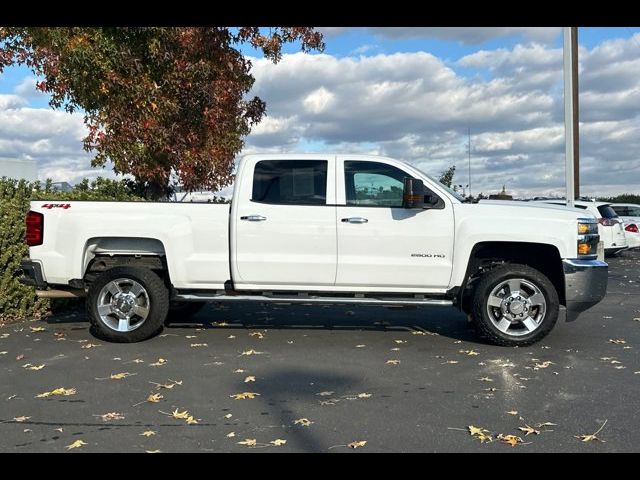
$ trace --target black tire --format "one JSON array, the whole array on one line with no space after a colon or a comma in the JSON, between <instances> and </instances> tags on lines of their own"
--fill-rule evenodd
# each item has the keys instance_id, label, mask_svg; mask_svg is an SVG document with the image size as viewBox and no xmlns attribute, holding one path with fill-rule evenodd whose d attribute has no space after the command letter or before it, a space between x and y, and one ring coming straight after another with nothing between
<instances>
[{"instance_id":1,"label":"black tire","mask_svg":"<svg viewBox=\"0 0 640 480\"><path fill-rule=\"evenodd\" d=\"M89 289L86 303L88 316L94 332L98 337L111 342L126 343L138 342L149 338L157 334L162 330L169 308L169 292L162 279L149 269L136 267L115 267L101 274L93 283ZM127 332L119 332L111 328L104 323L97 311L100 292L110 281L121 278L135 280L145 289L149 300L149 312L143 323L134 330Z\"/></svg>"},{"instance_id":2,"label":"black tire","mask_svg":"<svg viewBox=\"0 0 640 480\"><path fill-rule=\"evenodd\" d=\"M197 314L208 302L194 302L172 301L169 306L169 311L167 321L174 320L188 319Z\"/></svg>"},{"instance_id":3,"label":"black tire","mask_svg":"<svg viewBox=\"0 0 640 480\"><path fill-rule=\"evenodd\" d=\"M471 317L479 334L491 343L502 346L523 346L530 345L544 338L552 329L557 321L559 310L559 302L558 295L554 286L546 276L537 270L528 266L520 264L505 264L489 271L480 278L473 293L471 309ZM544 296L546 304L546 311L542 320L538 327L531 332L520 336L511 335L498 329L489 317L487 306L492 290L506 280L516 278L523 279L535 285Z\"/></svg>"}]
</instances>

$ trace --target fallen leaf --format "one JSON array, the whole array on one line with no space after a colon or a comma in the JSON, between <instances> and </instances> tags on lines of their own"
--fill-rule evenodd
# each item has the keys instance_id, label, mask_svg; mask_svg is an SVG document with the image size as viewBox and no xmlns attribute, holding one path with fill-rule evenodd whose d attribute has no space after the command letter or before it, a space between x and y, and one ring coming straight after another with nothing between
<instances>
[{"instance_id":1,"label":"fallen leaf","mask_svg":"<svg viewBox=\"0 0 640 480\"><path fill-rule=\"evenodd\" d=\"M100 417L103 421L120 420L125 418L123 414L116 412L111 412L101 415L96 415L94 416Z\"/></svg>"},{"instance_id":2,"label":"fallen leaf","mask_svg":"<svg viewBox=\"0 0 640 480\"><path fill-rule=\"evenodd\" d=\"M554 363L550 361L545 361L541 363L535 363L534 368L534 370L538 369L542 369L547 368L551 365L555 364Z\"/></svg>"},{"instance_id":3,"label":"fallen leaf","mask_svg":"<svg viewBox=\"0 0 640 480\"><path fill-rule=\"evenodd\" d=\"M471 436L477 439L482 443L486 442L490 442L492 441L491 437L486 434L490 432L489 431L480 427L476 427L471 425L472 426L468 426L468 429Z\"/></svg>"},{"instance_id":4,"label":"fallen leaf","mask_svg":"<svg viewBox=\"0 0 640 480\"><path fill-rule=\"evenodd\" d=\"M112 374L111 374L109 378L113 380L118 380L123 379L127 377L136 375L128 372L120 372L122 373Z\"/></svg>"},{"instance_id":5,"label":"fallen leaf","mask_svg":"<svg viewBox=\"0 0 640 480\"><path fill-rule=\"evenodd\" d=\"M166 364L167 362L167 360L162 358L159 358L157 362L151 363L150 366L154 366L154 367L158 366L162 366Z\"/></svg>"},{"instance_id":6,"label":"fallen leaf","mask_svg":"<svg viewBox=\"0 0 640 480\"><path fill-rule=\"evenodd\" d=\"M79 439L70 444L65 447L69 450L79 448L85 445L88 445L85 442Z\"/></svg>"},{"instance_id":7,"label":"fallen leaf","mask_svg":"<svg viewBox=\"0 0 640 480\"><path fill-rule=\"evenodd\" d=\"M102 345L99 344L87 343L81 346L82 349L87 349L94 348Z\"/></svg>"},{"instance_id":8,"label":"fallen leaf","mask_svg":"<svg viewBox=\"0 0 640 480\"><path fill-rule=\"evenodd\" d=\"M397 344L403 344L408 342L405 340L395 340L393 341Z\"/></svg>"},{"instance_id":9,"label":"fallen leaf","mask_svg":"<svg viewBox=\"0 0 640 480\"><path fill-rule=\"evenodd\" d=\"M330 396L334 394L334 392L332 391L323 391L315 394L318 396Z\"/></svg>"},{"instance_id":10,"label":"fallen leaf","mask_svg":"<svg viewBox=\"0 0 640 480\"><path fill-rule=\"evenodd\" d=\"M264 338L264 334L260 332L253 332L249 334L251 336L258 337L258 339L262 339Z\"/></svg>"},{"instance_id":11,"label":"fallen leaf","mask_svg":"<svg viewBox=\"0 0 640 480\"><path fill-rule=\"evenodd\" d=\"M54 429L54 430L59 432L62 433L64 432L64 429L61 427L59 428Z\"/></svg>"},{"instance_id":12,"label":"fallen leaf","mask_svg":"<svg viewBox=\"0 0 640 480\"><path fill-rule=\"evenodd\" d=\"M19 361L20 360L22 360L25 356L26 355L22 354L17 356L16 357L15 359Z\"/></svg>"},{"instance_id":13,"label":"fallen leaf","mask_svg":"<svg viewBox=\"0 0 640 480\"><path fill-rule=\"evenodd\" d=\"M472 349L473 350L459 350L460 353L463 353L467 355L468 356L475 356L479 355L479 352L477 352Z\"/></svg>"},{"instance_id":14,"label":"fallen leaf","mask_svg":"<svg viewBox=\"0 0 640 480\"><path fill-rule=\"evenodd\" d=\"M545 422L536 425L536 428L540 428L550 426L557 426L557 424L549 422Z\"/></svg>"},{"instance_id":15,"label":"fallen leaf","mask_svg":"<svg viewBox=\"0 0 640 480\"><path fill-rule=\"evenodd\" d=\"M182 412L179 411L179 409L175 409L177 410L174 410L170 416L171 416L176 419L185 419L189 417L190 415L188 411L186 410Z\"/></svg>"},{"instance_id":16,"label":"fallen leaf","mask_svg":"<svg viewBox=\"0 0 640 480\"><path fill-rule=\"evenodd\" d=\"M361 393L356 396L359 398L370 398L372 395L368 393Z\"/></svg>"},{"instance_id":17,"label":"fallen leaf","mask_svg":"<svg viewBox=\"0 0 640 480\"><path fill-rule=\"evenodd\" d=\"M518 444L524 443L523 442L523 441L520 437L513 435L507 435L499 434L497 437L498 441L499 440L503 443L508 444L514 447Z\"/></svg>"},{"instance_id":18,"label":"fallen leaf","mask_svg":"<svg viewBox=\"0 0 640 480\"><path fill-rule=\"evenodd\" d=\"M527 436L531 434L539 435L540 433L540 431L526 424L525 425L524 427L518 427L519 430L525 433L525 436Z\"/></svg>"},{"instance_id":19,"label":"fallen leaf","mask_svg":"<svg viewBox=\"0 0 640 480\"><path fill-rule=\"evenodd\" d=\"M147 398L147 402L154 403L158 403L164 398L163 395L159 394L160 393L156 393L154 394L150 394Z\"/></svg>"},{"instance_id":20,"label":"fallen leaf","mask_svg":"<svg viewBox=\"0 0 640 480\"><path fill-rule=\"evenodd\" d=\"M605 420L603 424L601 426L595 433L576 436L575 437L583 442L598 441L604 443L606 442L597 437L597 436L602 430L606 424L608 420Z\"/></svg>"},{"instance_id":21,"label":"fallen leaf","mask_svg":"<svg viewBox=\"0 0 640 480\"><path fill-rule=\"evenodd\" d=\"M190 416L186 418L186 423L189 424L187 425L198 424L198 421L192 416Z\"/></svg>"},{"instance_id":22,"label":"fallen leaf","mask_svg":"<svg viewBox=\"0 0 640 480\"><path fill-rule=\"evenodd\" d=\"M230 414L226 414L224 417L228 419L232 417L234 415Z\"/></svg>"},{"instance_id":23,"label":"fallen leaf","mask_svg":"<svg viewBox=\"0 0 640 480\"><path fill-rule=\"evenodd\" d=\"M356 345L355 348L363 348L367 346L364 344L358 344L360 345Z\"/></svg>"},{"instance_id":24,"label":"fallen leaf","mask_svg":"<svg viewBox=\"0 0 640 480\"><path fill-rule=\"evenodd\" d=\"M259 352L252 349L251 349L241 353L242 356L259 355L265 353L263 352Z\"/></svg>"},{"instance_id":25,"label":"fallen leaf","mask_svg":"<svg viewBox=\"0 0 640 480\"><path fill-rule=\"evenodd\" d=\"M310 419L305 418L301 418L294 421L294 424L299 425L306 427L308 427L315 422L308 420Z\"/></svg>"},{"instance_id":26,"label":"fallen leaf","mask_svg":"<svg viewBox=\"0 0 640 480\"><path fill-rule=\"evenodd\" d=\"M194 348L201 347L208 347L208 344L206 343L192 343L190 346Z\"/></svg>"},{"instance_id":27,"label":"fallen leaf","mask_svg":"<svg viewBox=\"0 0 640 480\"><path fill-rule=\"evenodd\" d=\"M241 392L243 393L233 394L235 395L230 395L230 398L234 398L236 400L248 399L252 399L260 395L260 394L253 392Z\"/></svg>"},{"instance_id":28,"label":"fallen leaf","mask_svg":"<svg viewBox=\"0 0 640 480\"><path fill-rule=\"evenodd\" d=\"M479 381L488 382L493 382L493 379L492 379L488 377L483 377L478 379Z\"/></svg>"},{"instance_id":29,"label":"fallen leaf","mask_svg":"<svg viewBox=\"0 0 640 480\"><path fill-rule=\"evenodd\" d=\"M18 417L14 417L13 420L20 423L24 422L32 417L28 416L20 416Z\"/></svg>"},{"instance_id":30,"label":"fallen leaf","mask_svg":"<svg viewBox=\"0 0 640 480\"><path fill-rule=\"evenodd\" d=\"M508 413L506 414L515 415L513 416L518 415L518 411L513 410L505 413Z\"/></svg>"},{"instance_id":31,"label":"fallen leaf","mask_svg":"<svg viewBox=\"0 0 640 480\"><path fill-rule=\"evenodd\" d=\"M68 396L76 394L76 389L74 388L66 389L62 387L46 392L37 395L36 398L45 398L51 396L57 395Z\"/></svg>"},{"instance_id":32,"label":"fallen leaf","mask_svg":"<svg viewBox=\"0 0 640 480\"><path fill-rule=\"evenodd\" d=\"M37 371L43 369L45 366L45 364L37 365L32 365L28 363L22 366L28 370Z\"/></svg>"},{"instance_id":33,"label":"fallen leaf","mask_svg":"<svg viewBox=\"0 0 640 480\"><path fill-rule=\"evenodd\" d=\"M386 364L395 365L397 365L401 363L400 360L395 359L391 359L386 361Z\"/></svg>"},{"instance_id":34,"label":"fallen leaf","mask_svg":"<svg viewBox=\"0 0 640 480\"><path fill-rule=\"evenodd\" d=\"M161 450L157 449L158 450L146 450L145 452L149 454L154 454L161 453Z\"/></svg>"},{"instance_id":35,"label":"fallen leaf","mask_svg":"<svg viewBox=\"0 0 640 480\"><path fill-rule=\"evenodd\" d=\"M237 337L234 335L230 335L226 338L230 339L234 339Z\"/></svg>"},{"instance_id":36,"label":"fallen leaf","mask_svg":"<svg viewBox=\"0 0 640 480\"><path fill-rule=\"evenodd\" d=\"M244 383L255 382L255 376L248 376L244 379Z\"/></svg>"},{"instance_id":37,"label":"fallen leaf","mask_svg":"<svg viewBox=\"0 0 640 480\"><path fill-rule=\"evenodd\" d=\"M622 344L626 344L626 341L622 339L609 339L608 342L614 344L618 345Z\"/></svg>"},{"instance_id":38,"label":"fallen leaf","mask_svg":"<svg viewBox=\"0 0 640 480\"><path fill-rule=\"evenodd\" d=\"M238 442L237 443L241 445L251 446L255 446L257 442L256 439L245 439L245 440Z\"/></svg>"},{"instance_id":39,"label":"fallen leaf","mask_svg":"<svg viewBox=\"0 0 640 480\"><path fill-rule=\"evenodd\" d=\"M149 431L145 431L138 435L148 437L156 435L156 432L151 430L147 430Z\"/></svg>"},{"instance_id":40,"label":"fallen leaf","mask_svg":"<svg viewBox=\"0 0 640 480\"><path fill-rule=\"evenodd\" d=\"M182 385L182 381L174 381L170 380L171 383L159 384L160 383L150 382L151 383L155 385L156 385L156 389L160 390L161 389L171 389L175 387L177 385Z\"/></svg>"},{"instance_id":41,"label":"fallen leaf","mask_svg":"<svg viewBox=\"0 0 640 480\"><path fill-rule=\"evenodd\" d=\"M244 373L247 371L243 369L237 369L233 371L235 372L233 373Z\"/></svg>"},{"instance_id":42,"label":"fallen leaf","mask_svg":"<svg viewBox=\"0 0 640 480\"><path fill-rule=\"evenodd\" d=\"M46 331L46 328L42 327L30 327L31 332L34 333L42 332Z\"/></svg>"},{"instance_id":43,"label":"fallen leaf","mask_svg":"<svg viewBox=\"0 0 640 480\"><path fill-rule=\"evenodd\" d=\"M443 364L458 364L459 362L455 360L450 360L443 362Z\"/></svg>"},{"instance_id":44,"label":"fallen leaf","mask_svg":"<svg viewBox=\"0 0 640 480\"><path fill-rule=\"evenodd\" d=\"M360 441L355 441L348 444L347 443L347 447L354 449L360 448L365 446L367 442L367 441L362 440Z\"/></svg>"},{"instance_id":45,"label":"fallen leaf","mask_svg":"<svg viewBox=\"0 0 640 480\"><path fill-rule=\"evenodd\" d=\"M140 363L144 363L144 360L140 359L135 359L130 362L132 363L138 364Z\"/></svg>"},{"instance_id":46,"label":"fallen leaf","mask_svg":"<svg viewBox=\"0 0 640 480\"><path fill-rule=\"evenodd\" d=\"M227 438L231 438L235 437L235 432L231 432L226 435Z\"/></svg>"},{"instance_id":47,"label":"fallen leaf","mask_svg":"<svg viewBox=\"0 0 640 480\"><path fill-rule=\"evenodd\" d=\"M281 446L287 443L287 441L283 439L275 439L275 440L268 442L271 444L275 446Z\"/></svg>"}]
</instances>

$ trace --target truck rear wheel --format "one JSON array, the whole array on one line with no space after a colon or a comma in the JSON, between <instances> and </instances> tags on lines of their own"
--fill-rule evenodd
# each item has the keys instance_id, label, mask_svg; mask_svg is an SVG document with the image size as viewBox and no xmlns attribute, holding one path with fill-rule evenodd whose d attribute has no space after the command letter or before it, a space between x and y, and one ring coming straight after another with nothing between
<instances>
[{"instance_id":1,"label":"truck rear wheel","mask_svg":"<svg viewBox=\"0 0 640 480\"><path fill-rule=\"evenodd\" d=\"M506 264L488 271L480 279L473 294L471 315L479 334L494 344L505 346L526 346L539 341L549 333L556 323L559 310L559 299L554 286L546 276L537 270L525 265L517 264Z\"/></svg>"},{"instance_id":2,"label":"truck rear wheel","mask_svg":"<svg viewBox=\"0 0 640 480\"><path fill-rule=\"evenodd\" d=\"M89 318L98 336L110 341L125 343L142 341L158 333L162 330L169 306L169 292L161 278L149 269L134 267L116 267L106 271L97 278L90 287L87 298L87 309Z\"/></svg>"}]
</instances>

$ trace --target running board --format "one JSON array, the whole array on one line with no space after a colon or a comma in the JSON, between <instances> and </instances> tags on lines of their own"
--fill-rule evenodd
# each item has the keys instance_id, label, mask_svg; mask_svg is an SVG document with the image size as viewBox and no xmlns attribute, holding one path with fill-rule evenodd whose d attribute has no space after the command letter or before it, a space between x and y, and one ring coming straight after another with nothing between
<instances>
[{"instance_id":1,"label":"running board","mask_svg":"<svg viewBox=\"0 0 640 480\"><path fill-rule=\"evenodd\" d=\"M272 296L258 295L235 295L204 293L187 293L183 294L176 294L173 299L181 301L222 302L232 301L243 302L297 303L351 304L394 305L428 305L449 306L453 305L453 301L446 299L411 298L358 297L342 297L302 295L276 295Z\"/></svg>"}]
</instances>

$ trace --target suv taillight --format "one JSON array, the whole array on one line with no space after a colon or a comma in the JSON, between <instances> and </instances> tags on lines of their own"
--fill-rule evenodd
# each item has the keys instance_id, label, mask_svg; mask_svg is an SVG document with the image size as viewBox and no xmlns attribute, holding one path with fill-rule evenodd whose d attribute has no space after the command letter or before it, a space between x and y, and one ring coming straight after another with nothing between
<instances>
[{"instance_id":1,"label":"suv taillight","mask_svg":"<svg viewBox=\"0 0 640 480\"><path fill-rule=\"evenodd\" d=\"M33 211L29 211L26 216L26 231L25 240L28 246L37 246L43 244L43 230L44 218L43 214Z\"/></svg>"},{"instance_id":2,"label":"suv taillight","mask_svg":"<svg viewBox=\"0 0 640 480\"><path fill-rule=\"evenodd\" d=\"M633 233L638 233L639 231L638 226L635 224L628 224L625 228L626 231Z\"/></svg>"},{"instance_id":3,"label":"suv taillight","mask_svg":"<svg viewBox=\"0 0 640 480\"><path fill-rule=\"evenodd\" d=\"M597 222L604 226L613 226L621 222L616 218L610 218L600 217Z\"/></svg>"}]
</instances>

